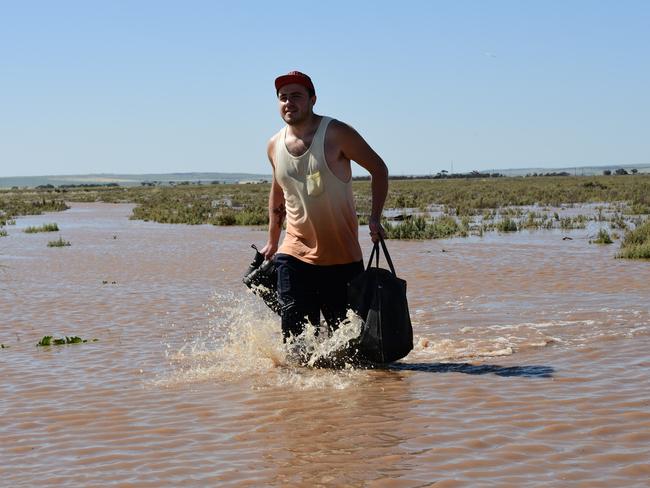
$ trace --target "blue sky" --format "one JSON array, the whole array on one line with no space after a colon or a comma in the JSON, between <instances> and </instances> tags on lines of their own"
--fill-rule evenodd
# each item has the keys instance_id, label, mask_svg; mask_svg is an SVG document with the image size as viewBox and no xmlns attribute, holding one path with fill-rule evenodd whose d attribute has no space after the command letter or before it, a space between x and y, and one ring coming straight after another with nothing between
<instances>
[{"instance_id":1,"label":"blue sky","mask_svg":"<svg viewBox=\"0 0 650 488\"><path fill-rule=\"evenodd\" d=\"M323 2L203 1L0 1L0 176L95 173L151 173L197 171L270 173L265 153L266 140L283 125L277 112L273 81L277 75L296 68L312 75L318 94L316 112L336 117L354 126L386 161L392 174L423 174L453 168L456 172L500 168L650 163L650 1L334 1Z\"/></svg>"}]
</instances>

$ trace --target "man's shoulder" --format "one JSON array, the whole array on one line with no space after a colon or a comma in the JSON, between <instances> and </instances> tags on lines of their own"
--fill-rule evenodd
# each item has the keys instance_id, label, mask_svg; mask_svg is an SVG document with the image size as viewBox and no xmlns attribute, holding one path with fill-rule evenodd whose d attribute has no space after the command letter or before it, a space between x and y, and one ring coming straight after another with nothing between
<instances>
[{"instance_id":1,"label":"man's shoulder","mask_svg":"<svg viewBox=\"0 0 650 488\"><path fill-rule=\"evenodd\" d=\"M283 129L281 129L276 133L268 140L267 145L267 155L269 159L269 161L273 164L274 155L276 144L278 140L281 140L281 135L283 131Z\"/></svg>"},{"instance_id":2,"label":"man's shoulder","mask_svg":"<svg viewBox=\"0 0 650 488\"><path fill-rule=\"evenodd\" d=\"M354 132L354 129L348 124L340 120L330 117L330 121L328 127L328 131L332 133L343 134Z\"/></svg>"},{"instance_id":3,"label":"man's shoulder","mask_svg":"<svg viewBox=\"0 0 650 488\"><path fill-rule=\"evenodd\" d=\"M329 123L327 133L327 138L331 140L337 140L346 139L357 134L356 130L353 127L346 123L337 119L331 118L331 121Z\"/></svg>"},{"instance_id":4,"label":"man's shoulder","mask_svg":"<svg viewBox=\"0 0 650 488\"><path fill-rule=\"evenodd\" d=\"M280 138L280 137L284 130L284 128L282 128L270 137L268 141L269 144L273 143Z\"/></svg>"},{"instance_id":5,"label":"man's shoulder","mask_svg":"<svg viewBox=\"0 0 650 488\"><path fill-rule=\"evenodd\" d=\"M281 138L281 134L283 133L284 129L285 128L281 129L270 137L267 143L267 147L269 150L273 149L277 141Z\"/></svg>"}]
</instances>

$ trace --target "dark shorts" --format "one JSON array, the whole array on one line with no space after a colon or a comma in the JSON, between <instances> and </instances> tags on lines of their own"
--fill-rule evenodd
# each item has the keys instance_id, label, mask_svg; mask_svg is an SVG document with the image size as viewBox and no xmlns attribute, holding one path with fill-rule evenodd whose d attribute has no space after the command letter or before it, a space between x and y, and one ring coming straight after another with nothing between
<instances>
[{"instance_id":1,"label":"dark shorts","mask_svg":"<svg viewBox=\"0 0 650 488\"><path fill-rule=\"evenodd\" d=\"M364 270L362 261L347 264L323 266L306 263L286 254L276 254L274 259L277 268L278 286L278 297L281 305L282 329L285 339L290 335L299 335L308 321L314 325L320 325L320 312L322 312L330 330L335 330L346 315L348 302L347 297L347 285L350 281Z\"/></svg>"}]
</instances>

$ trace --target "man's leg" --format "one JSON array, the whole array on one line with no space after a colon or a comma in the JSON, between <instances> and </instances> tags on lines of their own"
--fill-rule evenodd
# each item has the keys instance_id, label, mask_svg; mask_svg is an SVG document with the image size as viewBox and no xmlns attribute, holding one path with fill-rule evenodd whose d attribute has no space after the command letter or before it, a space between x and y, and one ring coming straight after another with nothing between
<instances>
[{"instance_id":1,"label":"man's leg","mask_svg":"<svg viewBox=\"0 0 650 488\"><path fill-rule=\"evenodd\" d=\"M318 304L316 284L317 280L314 275L314 266L303 262L291 256L284 254L276 254L275 261L277 271L278 297L281 307L282 331L285 343L290 335L296 336L302 333L308 321L317 326L319 322L320 314Z\"/></svg>"},{"instance_id":2,"label":"man's leg","mask_svg":"<svg viewBox=\"0 0 650 488\"><path fill-rule=\"evenodd\" d=\"M355 263L322 267L321 278L318 283L319 301L325 319L331 332L337 329L341 321L345 319L348 307L347 289L347 285L351 280L364 271L363 263L360 261Z\"/></svg>"}]
</instances>

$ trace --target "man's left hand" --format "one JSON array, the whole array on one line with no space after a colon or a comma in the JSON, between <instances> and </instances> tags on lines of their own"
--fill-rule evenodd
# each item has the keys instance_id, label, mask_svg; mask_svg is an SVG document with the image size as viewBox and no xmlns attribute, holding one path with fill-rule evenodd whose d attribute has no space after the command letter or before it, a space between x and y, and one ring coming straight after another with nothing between
<instances>
[{"instance_id":1,"label":"man's left hand","mask_svg":"<svg viewBox=\"0 0 650 488\"><path fill-rule=\"evenodd\" d=\"M386 239L386 233L379 220L379 219L370 218L369 222L369 226L371 239L373 243L378 242L380 235L384 239Z\"/></svg>"}]
</instances>

